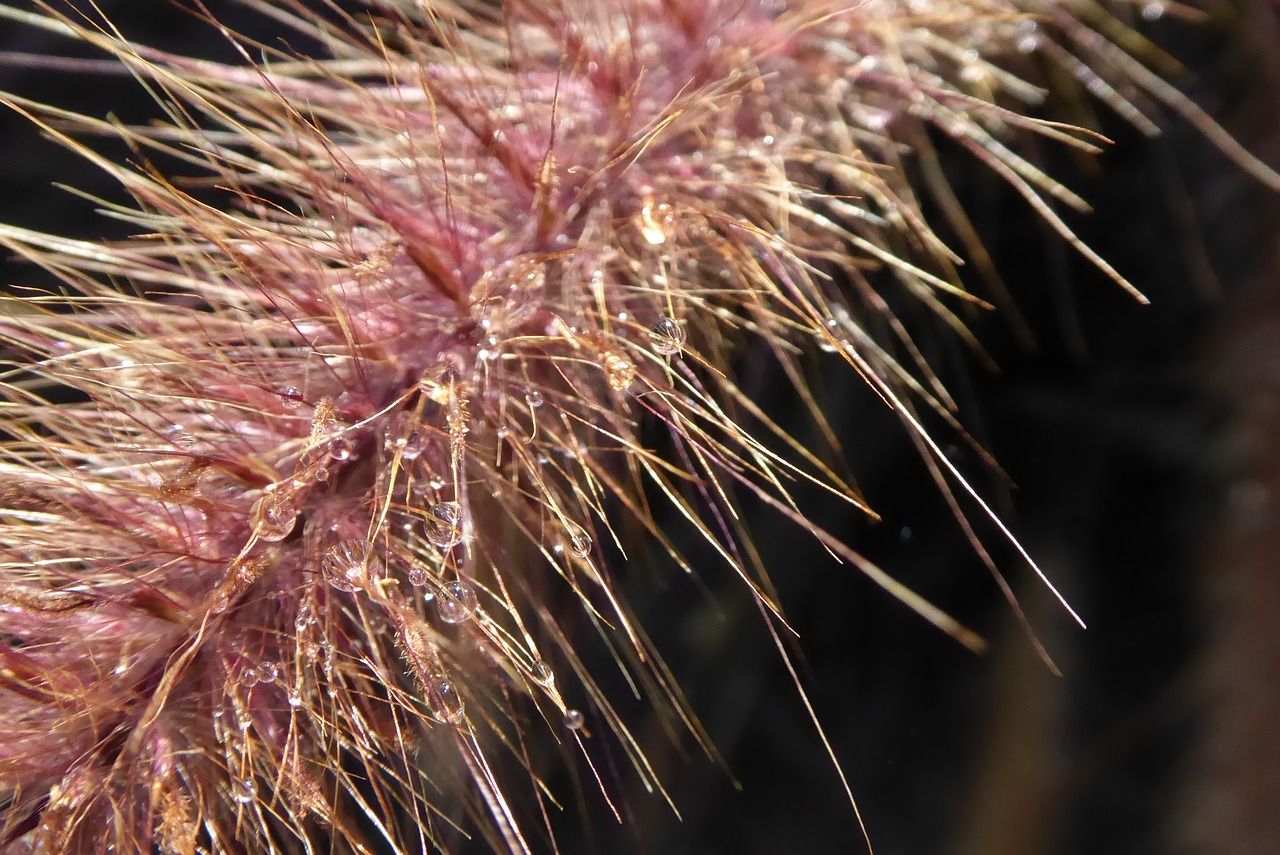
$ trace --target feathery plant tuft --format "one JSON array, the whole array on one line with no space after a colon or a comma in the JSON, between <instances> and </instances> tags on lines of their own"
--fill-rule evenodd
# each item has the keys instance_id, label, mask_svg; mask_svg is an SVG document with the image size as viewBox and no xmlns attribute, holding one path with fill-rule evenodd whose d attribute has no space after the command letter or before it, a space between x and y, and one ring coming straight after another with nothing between
<instances>
[{"instance_id":1,"label":"feathery plant tuft","mask_svg":"<svg viewBox=\"0 0 1280 855\"><path fill-rule=\"evenodd\" d=\"M965 319L1007 302L1000 279L943 179L934 146L944 141L1005 181L1067 242L1128 290L1138 292L1075 236L1058 210L1088 205L1035 163L1030 142L1097 153L1100 136L1040 115L1047 80L1073 81L1139 128L1153 132L1161 107L1184 114L1263 180L1276 180L1149 68L1161 56L1126 24L1137 9L1072 0L790 0L590 0L244 2L325 51L305 57L222 30L244 62L220 65L133 42L90 6L0 5L5 24L45 28L102 49L150 89L169 121L143 129L2 94L0 100L118 179L137 204L108 210L136 226L137 238L104 246L0 225L0 245L59 279L58 290L7 297L0 315L4 420L0 477L0 839L15 852L455 851L468 837L504 853L547 851L564 796L544 784L537 745L560 741L611 798L602 739L659 798L664 786L634 733L637 723L583 665L584 645L606 648L655 721L714 750L620 590L628 551L659 548L687 573L736 573L786 658L790 628L738 515L740 501L767 505L961 643L978 650L983 641L808 519L791 495L802 482L874 515L828 449L810 449L769 418L735 380L734 352L766 349L821 427L822 407L805 385L805 354L824 350L900 418L975 544L1010 534L943 454L931 431L969 442L952 400L900 312L926 310L976 348ZM657 521L659 504L697 529L721 564L694 567ZM109 162L82 139L116 134L136 150L136 167ZM149 166L150 157L181 163L210 180L184 183ZM958 245L945 244L921 212L935 210Z\"/></svg>"}]
</instances>

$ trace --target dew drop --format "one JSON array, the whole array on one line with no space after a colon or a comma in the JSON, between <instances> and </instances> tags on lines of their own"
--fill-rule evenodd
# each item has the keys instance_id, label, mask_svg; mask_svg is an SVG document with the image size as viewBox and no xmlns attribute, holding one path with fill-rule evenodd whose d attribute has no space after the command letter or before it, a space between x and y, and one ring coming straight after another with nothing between
<instances>
[{"instance_id":1,"label":"dew drop","mask_svg":"<svg viewBox=\"0 0 1280 855\"><path fill-rule=\"evenodd\" d=\"M232 797L237 803L246 804L252 802L257 792L257 786L255 781L251 778L235 780L232 786Z\"/></svg>"},{"instance_id":2,"label":"dew drop","mask_svg":"<svg viewBox=\"0 0 1280 855\"><path fill-rule=\"evenodd\" d=\"M247 666L241 669L239 677L239 682L244 686L248 688L253 686L259 682L259 672L254 666Z\"/></svg>"},{"instance_id":3,"label":"dew drop","mask_svg":"<svg viewBox=\"0 0 1280 855\"><path fill-rule=\"evenodd\" d=\"M429 509L424 525L426 536L436 547L443 549L451 548L462 542L463 538L461 523L462 514L460 505L455 501L438 502Z\"/></svg>"},{"instance_id":4,"label":"dew drop","mask_svg":"<svg viewBox=\"0 0 1280 855\"><path fill-rule=\"evenodd\" d=\"M337 590L350 593L363 588L369 577L372 564L376 563L377 558L371 558L369 545L366 541L353 539L344 541L328 549L322 562L322 573L329 584Z\"/></svg>"},{"instance_id":5,"label":"dew drop","mask_svg":"<svg viewBox=\"0 0 1280 855\"><path fill-rule=\"evenodd\" d=\"M543 660L539 659L534 661L532 668L532 673L534 678L539 684L549 687L554 683L555 679L554 673L549 664Z\"/></svg>"},{"instance_id":6,"label":"dew drop","mask_svg":"<svg viewBox=\"0 0 1280 855\"><path fill-rule=\"evenodd\" d=\"M430 695L430 700L433 711L441 718L447 722L456 724L462 721L464 710L463 699L452 683L447 680L439 680L434 683Z\"/></svg>"},{"instance_id":7,"label":"dew drop","mask_svg":"<svg viewBox=\"0 0 1280 855\"><path fill-rule=\"evenodd\" d=\"M262 683L272 683L278 678L279 674L278 666L271 662L263 662L258 665L258 681Z\"/></svg>"},{"instance_id":8,"label":"dew drop","mask_svg":"<svg viewBox=\"0 0 1280 855\"><path fill-rule=\"evenodd\" d=\"M566 521L565 526L565 532L569 546L573 553L581 557L586 557L590 554L592 546L592 538L583 527L571 521Z\"/></svg>"},{"instance_id":9,"label":"dew drop","mask_svg":"<svg viewBox=\"0 0 1280 855\"><path fill-rule=\"evenodd\" d=\"M401 452L403 459L409 460L413 460L419 457L425 451L427 443L427 439L421 431L414 429L404 438L404 444Z\"/></svg>"},{"instance_id":10,"label":"dew drop","mask_svg":"<svg viewBox=\"0 0 1280 855\"><path fill-rule=\"evenodd\" d=\"M1153 0L1153 2L1149 2L1142 6L1141 11L1141 15L1145 21L1156 21L1163 17L1167 10L1166 4L1160 0Z\"/></svg>"},{"instance_id":11,"label":"dew drop","mask_svg":"<svg viewBox=\"0 0 1280 855\"><path fill-rule=\"evenodd\" d=\"M270 542L276 542L282 540L290 534L295 526L298 514L296 508L282 496L264 495L257 500L252 510L252 517L255 531L261 539Z\"/></svg>"},{"instance_id":12,"label":"dew drop","mask_svg":"<svg viewBox=\"0 0 1280 855\"><path fill-rule=\"evenodd\" d=\"M422 587L426 585L428 581L428 576L424 568L415 563L408 568L407 575L408 580L414 587Z\"/></svg>"},{"instance_id":13,"label":"dew drop","mask_svg":"<svg viewBox=\"0 0 1280 855\"><path fill-rule=\"evenodd\" d=\"M322 466L315 469L314 476L316 481L322 483L328 482L330 475L328 468Z\"/></svg>"},{"instance_id":14,"label":"dew drop","mask_svg":"<svg viewBox=\"0 0 1280 855\"><path fill-rule=\"evenodd\" d=\"M174 445L180 448L189 449L193 447L195 443L195 437L190 434L187 430L180 425L175 424L169 427L165 432L166 438Z\"/></svg>"},{"instance_id":15,"label":"dew drop","mask_svg":"<svg viewBox=\"0 0 1280 855\"><path fill-rule=\"evenodd\" d=\"M615 391L622 392L630 387L635 377L636 371L634 364L625 356L615 351L608 351L603 358L603 366L609 386Z\"/></svg>"},{"instance_id":16,"label":"dew drop","mask_svg":"<svg viewBox=\"0 0 1280 855\"><path fill-rule=\"evenodd\" d=\"M442 621L449 624L458 624L466 621L474 615L478 604L477 597L473 587L467 582L460 580L456 580L443 585L436 599L436 604L439 616Z\"/></svg>"},{"instance_id":17,"label":"dew drop","mask_svg":"<svg viewBox=\"0 0 1280 855\"><path fill-rule=\"evenodd\" d=\"M566 711L564 719L564 724L566 728L572 731L577 731L582 729L585 720L582 712L576 709L570 709Z\"/></svg>"},{"instance_id":18,"label":"dew drop","mask_svg":"<svg viewBox=\"0 0 1280 855\"><path fill-rule=\"evenodd\" d=\"M295 688L291 688L288 692L287 698L290 706L296 708L302 706L302 697L300 691Z\"/></svg>"},{"instance_id":19,"label":"dew drop","mask_svg":"<svg viewBox=\"0 0 1280 855\"><path fill-rule=\"evenodd\" d=\"M340 462L348 460L352 457L353 451L350 443L345 437L338 437L329 442L329 453L332 459Z\"/></svg>"},{"instance_id":20,"label":"dew drop","mask_svg":"<svg viewBox=\"0 0 1280 855\"><path fill-rule=\"evenodd\" d=\"M442 490L446 485L445 480L441 477L437 476L433 476L428 483L429 487L434 490Z\"/></svg>"},{"instance_id":21,"label":"dew drop","mask_svg":"<svg viewBox=\"0 0 1280 855\"><path fill-rule=\"evenodd\" d=\"M302 391L295 386L287 386L280 391L280 395L284 406L289 409L298 409L305 401Z\"/></svg>"},{"instance_id":22,"label":"dew drop","mask_svg":"<svg viewBox=\"0 0 1280 855\"><path fill-rule=\"evenodd\" d=\"M541 407L544 402L544 397L541 391L531 387L526 390L525 396L527 402L530 407L535 409Z\"/></svg>"},{"instance_id":23,"label":"dew drop","mask_svg":"<svg viewBox=\"0 0 1280 855\"><path fill-rule=\"evenodd\" d=\"M649 332L649 339L654 351L661 355L668 356L674 355L680 352L687 338L687 332L682 324L670 317L664 316L657 321Z\"/></svg>"}]
</instances>

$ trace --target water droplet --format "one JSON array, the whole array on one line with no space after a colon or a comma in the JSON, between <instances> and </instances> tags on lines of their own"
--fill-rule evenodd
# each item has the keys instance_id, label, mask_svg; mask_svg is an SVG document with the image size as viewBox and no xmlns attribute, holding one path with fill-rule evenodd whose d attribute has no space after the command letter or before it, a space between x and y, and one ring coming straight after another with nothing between
<instances>
[{"instance_id":1,"label":"water droplet","mask_svg":"<svg viewBox=\"0 0 1280 855\"><path fill-rule=\"evenodd\" d=\"M525 396L528 404L531 408L538 408L542 406L544 402L544 397L541 391L531 387L526 390Z\"/></svg>"},{"instance_id":2,"label":"water droplet","mask_svg":"<svg viewBox=\"0 0 1280 855\"><path fill-rule=\"evenodd\" d=\"M456 724L462 721L464 710L463 699L452 683L447 680L437 680L432 685L429 699L433 712L447 722Z\"/></svg>"},{"instance_id":3,"label":"water droplet","mask_svg":"<svg viewBox=\"0 0 1280 855\"><path fill-rule=\"evenodd\" d=\"M550 686L554 683L555 679L554 673L550 666L543 660L539 659L534 661L532 668L532 673L535 681L544 686Z\"/></svg>"},{"instance_id":4,"label":"water droplet","mask_svg":"<svg viewBox=\"0 0 1280 855\"><path fill-rule=\"evenodd\" d=\"M634 380L636 372L634 364L625 356L615 351L609 351L604 354L603 365L609 386L615 391L622 392L628 389Z\"/></svg>"},{"instance_id":5,"label":"water droplet","mask_svg":"<svg viewBox=\"0 0 1280 855\"><path fill-rule=\"evenodd\" d=\"M237 780L232 782L232 797L237 803L244 804L250 803L254 798L257 792L256 782L251 778Z\"/></svg>"},{"instance_id":6,"label":"water droplet","mask_svg":"<svg viewBox=\"0 0 1280 855\"><path fill-rule=\"evenodd\" d=\"M446 485L446 480L438 476L433 476L428 483L429 487L434 490L442 490Z\"/></svg>"},{"instance_id":7,"label":"water droplet","mask_svg":"<svg viewBox=\"0 0 1280 855\"><path fill-rule=\"evenodd\" d=\"M409 566L407 573L408 582L416 587L422 587L426 585L428 581L428 575L423 567L415 563Z\"/></svg>"},{"instance_id":8,"label":"water droplet","mask_svg":"<svg viewBox=\"0 0 1280 855\"><path fill-rule=\"evenodd\" d=\"M298 514L296 509L284 496L264 495L257 500L252 510L252 518L255 531L262 540L273 542L281 541L290 534L295 526Z\"/></svg>"},{"instance_id":9,"label":"water droplet","mask_svg":"<svg viewBox=\"0 0 1280 855\"><path fill-rule=\"evenodd\" d=\"M314 471L314 476L317 482L324 483L328 481L330 477L330 473L327 467L320 466Z\"/></svg>"},{"instance_id":10,"label":"water droplet","mask_svg":"<svg viewBox=\"0 0 1280 855\"><path fill-rule=\"evenodd\" d=\"M256 668L252 666L246 666L240 670L239 681L244 687L253 687L259 680L259 674Z\"/></svg>"},{"instance_id":11,"label":"water droplet","mask_svg":"<svg viewBox=\"0 0 1280 855\"><path fill-rule=\"evenodd\" d=\"M580 557L586 557L590 554L592 546L592 538L583 527L571 521L565 521L565 532L571 551Z\"/></svg>"},{"instance_id":12,"label":"water droplet","mask_svg":"<svg viewBox=\"0 0 1280 855\"><path fill-rule=\"evenodd\" d=\"M352 457L353 451L350 443L345 437L338 437L329 442L329 453L332 459L340 462L348 460Z\"/></svg>"},{"instance_id":13,"label":"water droplet","mask_svg":"<svg viewBox=\"0 0 1280 855\"><path fill-rule=\"evenodd\" d=\"M447 501L434 504L429 510L424 525L426 536L436 547L443 549L451 548L462 542L463 538L461 523L462 513L460 505L456 502Z\"/></svg>"},{"instance_id":14,"label":"water droplet","mask_svg":"<svg viewBox=\"0 0 1280 855\"><path fill-rule=\"evenodd\" d=\"M296 708L302 706L302 699L301 694L297 688L290 688L287 695L289 705Z\"/></svg>"},{"instance_id":15,"label":"water droplet","mask_svg":"<svg viewBox=\"0 0 1280 855\"><path fill-rule=\"evenodd\" d=\"M371 574L371 565L377 562L377 558L371 558L369 545L366 541L352 539L344 541L328 549L322 562L322 573L329 584L337 590L350 593L363 588Z\"/></svg>"},{"instance_id":16,"label":"water droplet","mask_svg":"<svg viewBox=\"0 0 1280 855\"><path fill-rule=\"evenodd\" d=\"M195 443L195 437L190 434L187 430L180 425L171 425L165 432L166 438L174 445L180 448L189 449L193 447Z\"/></svg>"},{"instance_id":17,"label":"water droplet","mask_svg":"<svg viewBox=\"0 0 1280 855\"><path fill-rule=\"evenodd\" d=\"M674 355L680 352L687 338L687 333L683 325L672 318L664 316L657 321L649 333L650 342L655 352L661 355L668 356Z\"/></svg>"},{"instance_id":18,"label":"water droplet","mask_svg":"<svg viewBox=\"0 0 1280 855\"><path fill-rule=\"evenodd\" d=\"M674 216L670 205L664 203L654 204L652 198L645 198L640 213L640 231L646 242L654 246L662 245L667 241L674 229Z\"/></svg>"},{"instance_id":19,"label":"water droplet","mask_svg":"<svg viewBox=\"0 0 1280 855\"><path fill-rule=\"evenodd\" d=\"M263 662L258 665L258 681L264 683L271 683L275 681L279 675L278 667L273 662Z\"/></svg>"},{"instance_id":20,"label":"water droplet","mask_svg":"<svg viewBox=\"0 0 1280 855\"><path fill-rule=\"evenodd\" d=\"M473 587L468 582L457 580L448 583L442 587L436 600L436 604L439 616L442 621L449 624L458 624L464 622L472 617L476 610L478 603L477 597Z\"/></svg>"},{"instance_id":21,"label":"water droplet","mask_svg":"<svg viewBox=\"0 0 1280 855\"><path fill-rule=\"evenodd\" d=\"M1141 15L1145 21L1156 21L1163 17L1167 10L1166 4L1161 0L1156 0L1145 4L1141 9Z\"/></svg>"},{"instance_id":22,"label":"water droplet","mask_svg":"<svg viewBox=\"0 0 1280 855\"><path fill-rule=\"evenodd\" d=\"M565 714L564 720L564 724L566 728L572 731L579 731L584 725L585 720L582 712L576 709L568 709Z\"/></svg>"},{"instance_id":23,"label":"water droplet","mask_svg":"<svg viewBox=\"0 0 1280 855\"><path fill-rule=\"evenodd\" d=\"M280 391L280 395L284 406L288 409L298 409L305 401L302 391L298 388L294 386L287 386Z\"/></svg>"},{"instance_id":24,"label":"water droplet","mask_svg":"<svg viewBox=\"0 0 1280 855\"><path fill-rule=\"evenodd\" d=\"M427 438L420 430L414 429L404 438L404 443L401 454L404 459L409 460L413 460L419 457L425 451L427 443Z\"/></svg>"}]
</instances>

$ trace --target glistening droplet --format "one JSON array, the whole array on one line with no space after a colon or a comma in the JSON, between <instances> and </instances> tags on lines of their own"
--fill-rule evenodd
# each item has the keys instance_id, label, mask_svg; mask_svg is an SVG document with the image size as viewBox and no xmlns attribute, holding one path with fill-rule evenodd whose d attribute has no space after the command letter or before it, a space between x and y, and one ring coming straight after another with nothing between
<instances>
[{"instance_id":1,"label":"glistening droplet","mask_svg":"<svg viewBox=\"0 0 1280 855\"><path fill-rule=\"evenodd\" d=\"M365 541L352 539L344 541L328 549L322 562L322 572L327 582L335 589L349 593L357 591L366 585L370 576L377 574L370 571L377 562L376 558L372 556L369 544Z\"/></svg>"},{"instance_id":2,"label":"glistening droplet","mask_svg":"<svg viewBox=\"0 0 1280 855\"><path fill-rule=\"evenodd\" d=\"M231 788L233 798L237 803L246 804L252 802L257 792L256 782L251 778L233 780Z\"/></svg>"},{"instance_id":3,"label":"glistening droplet","mask_svg":"<svg viewBox=\"0 0 1280 855\"><path fill-rule=\"evenodd\" d=\"M296 509L286 497L268 494L258 499L252 510L252 518L255 532L262 540L273 542L281 541L290 534L295 526L298 514Z\"/></svg>"},{"instance_id":4,"label":"glistening droplet","mask_svg":"<svg viewBox=\"0 0 1280 855\"><path fill-rule=\"evenodd\" d=\"M471 618L475 612L478 604L478 600L474 589L469 583L462 580L456 580L443 585L436 599L436 604L439 616L442 621L449 624L459 624Z\"/></svg>"},{"instance_id":5,"label":"glistening droplet","mask_svg":"<svg viewBox=\"0 0 1280 855\"><path fill-rule=\"evenodd\" d=\"M429 701L433 712L442 719L450 723L456 724L462 721L464 710L463 699L453 684L447 680L437 680L433 684L429 693Z\"/></svg>"},{"instance_id":6,"label":"glistening droplet","mask_svg":"<svg viewBox=\"0 0 1280 855\"><path fill-rule=\"evenodd\" d=\"M536 682L544 686L550 686L554 683L555 679L554 673L549 664L543 660L539 659L534 661L532 668L532 674Z\"/></svg>"},{"instance_id":7,"label":"glistening droplet","mask_svg":"<svg viewBox=\"0 0 1280 855\"><path fill-rule=\"evenodd\" d=\"M447 549L457 545L463 541L461 505L455 501L438 502L430 508L423 524L427 538L438 548Z\"/></svg>"},{"instance_id":8,"label":"glistening droplet","mask_svg":"<svg viewBox=\"0 0 1280 855\"><path fill-rule=\"evenodd\" d=\"M275 681L279 674L278 667L273 663L264 661L258 665L258 681L264 683L271 683Z\"/></svg>"},{"instance_id":9,"label":"glistening droplet","mask_svg":"<svg viewBox=\"0 0 1280 855\"><path fill-rule=\"evenodd\" d=\"M302 391L295 386L286 386L279 392L284 406L289 409L297 409L305 402Z\"/></svg>"},{"instance_id":10,"label":"glistening droplet","mask_svg":"<svg viewBox=\"0 0 1280 855\"><path fill-rule=\"evenodd\" d=\"M654 351L660 355L669 356L678 354L684 345L687 335L685 328L681 323L669 317L664 316L657 321L649 332L650 343Z\"/></svg>"},{"instance_id":11,"label":"glistening droplet","mask_svg":"<svg viewBox=\"0 0 1280 855\"><path fill-rule=\"evenodd\" d=\"M592 545L592 538L583 527L571 521L565 521L565 534L571 551L580 557L587 557L590 553Z\"/></svg>"},{"instance_id":12,"label":"glistening droplet","mask_svg":"<svg viewBox=\"0 0 1280 855\"><path fill-rule=\"evenodd\" d=\"M582 712L576 709L570 709L566 711L564 719L564 724L566 728L572 731L580 730L584 725L584 716Z\"/></svg>"}]
</instances>

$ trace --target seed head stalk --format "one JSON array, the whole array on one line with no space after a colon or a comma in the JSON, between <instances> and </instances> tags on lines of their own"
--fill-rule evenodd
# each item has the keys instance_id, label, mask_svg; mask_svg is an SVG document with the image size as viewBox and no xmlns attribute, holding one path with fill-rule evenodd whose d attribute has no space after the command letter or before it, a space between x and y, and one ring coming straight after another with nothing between
<instances>
[{"instance_id":1,"label":"seed head stalk","mask_svg":"<svg viewBox=\"0 0 1280 855\"><path fill-rule=\"evenodd\" d=\"M1098 152L1097 135L1036 116L1048 71L1076 80L1129 121L1152 131L1158 104L1188 114L1261 178L1275 179L1126 49L1138 39L1110 10L1068 2L655 2L371 2L350 13L324 3L248 3L324 50L304 57L219 29L244 62L220 65L135 43L100 15L51 6L0 6L0 18L81 39L117 59L165 108L167 124L132 128L5 94L0 99L119 180L137 204L109 210L137 227L139 237L119 244L86 243L0 225L0 244L58 278L58 291L6 298L3 310L5 440L0 458L0 835L19 852L456 851L468 835L501 852L547 851L563 794L548 791L531 745L557 740L576 754L609 801L600 740L612 740L641 784L667 797L628 714L584 665L583 645L604 645L653 718L715 751L620 590L626 552L651 542L686 573L738 575L787 659L791 629L736 509L763 501L953 638L976 650L983 640L808 519L791 494L802 482L875 516L838 465L839 447L804 379L806 353L826 350L899 415L983 559L985 538L1013 537L942 452L930 430L945 430L981 452L902 313L924 309L976 347L965 320L1008 299L973 230L942 179L933 145L944 139L1007 182L1061 237L1137 297L1136 289L1074 236L1058 209L1088 206L1029 156L1032 142ZM770 419L735 380L733 353L744 347L767 349L831 446L812 450ZM689 522L721 562L695 568L659 523L659 504ZM134 146L140 166L113 164L80 140L105 132ZM166 178L147 158L175 160L211 179L195 183ZM921 212L930 197L961 245L947 246ZM669 454L657 453L644 425L663 427ZM978 260L978 283L959 276L962 256Z\"/></svg>"}]
</instances>

